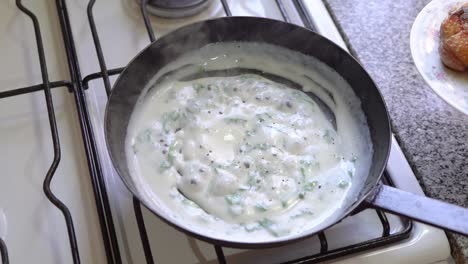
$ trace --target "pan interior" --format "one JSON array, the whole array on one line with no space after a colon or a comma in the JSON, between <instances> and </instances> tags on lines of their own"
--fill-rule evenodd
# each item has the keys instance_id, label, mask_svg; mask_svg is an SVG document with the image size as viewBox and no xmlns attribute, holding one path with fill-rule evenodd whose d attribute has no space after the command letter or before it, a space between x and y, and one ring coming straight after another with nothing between
<instances>
[{"instance_id":1,"label":"pan interior","mask_svg":"<svg viewBox=\"0 0 468 264\"><path fill-rule=\"evenodd\" d=\"M263 43L245 42L227 42L207 45L198 50L186 53L162 68L147 85L141 94L131 116L126 138L126 152L128 168L130 172L132 184L136 187L140 199L154 212L180 227L195 233L210 237L214 239L238 243L242 242L259 243L287 240L293 238L316 232L341 218L354 204L361 191L369 173L373 152L370 134L365 116L362 110L360 101L350 86L339 74L323 63L312 57L280 47ZM355 169L348 179L351 183L340 200L330 204L330 210L313 219L307 223L302 223L303 227L289 234L276 236L262 235L252 236L236 235L241 232L223 233L214 223L202 224L196 221L191 221L182 208L174 209L153 187L161 184L160 179L148 178L139 173L132 143L136 135L140 115L148 101L159 102L156 99L162 88L175 81L189 82L208 78L233 77L246 75L255 75L283 86L305 92L315 103L334 129L341 137L340 143L346 157L356 156L360 158L353 160L355 164Z\"/></svg>"}]
</instances>

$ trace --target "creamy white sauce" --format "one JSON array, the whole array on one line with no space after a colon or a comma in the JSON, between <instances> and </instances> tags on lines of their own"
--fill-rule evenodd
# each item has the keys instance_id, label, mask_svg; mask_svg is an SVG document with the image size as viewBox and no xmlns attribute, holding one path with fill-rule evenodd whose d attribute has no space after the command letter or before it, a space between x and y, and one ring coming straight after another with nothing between
<instances>
[{"instance_id":1,"label":"creamy white sauce","mask_svg":"<svg viewBox=\"0 0 468 264\"><path fill-rule=\"evenodd\" d=\"M369 134L359 101L344 81L327 67L311 58L283 49L264 44L240 43L210 45L176 60L155 77L156 83L149 87L134 110L128 130L126 150L131 172L139 189L159 208L180 224L194 231L232 240L262 241L297 235L322 223L350 201L346 198L361 186L360 177L369 170L372 151ZM254 74L236 74L226 77L206 77L180 81L192 74L237 67L260 70L292 80L302 86L305 91L312 92L334 112L337 130L317 102L302 91L289 88L286 84ZM162 75L179 68L177 73Z\"/></svg>"}]
</instances>

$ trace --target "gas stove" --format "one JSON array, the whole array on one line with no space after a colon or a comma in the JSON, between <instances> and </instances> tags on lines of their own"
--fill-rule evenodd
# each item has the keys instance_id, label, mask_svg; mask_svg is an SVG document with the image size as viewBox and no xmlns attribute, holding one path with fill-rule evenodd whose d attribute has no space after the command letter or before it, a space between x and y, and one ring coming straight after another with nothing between
<instances>
[{"instance_id":1,"label":"gas stove","mask_svg":"<svg viewBox=\"0 0 468 264\"><path fill-rule=\"evenodd\" d=\"M208 244L187 236L164 223L145 208L128 192L113 169L106 150L103 132L103 119L107 96L115 79L129 61L150 42L180 26L201 20L229 15L268 17L304 26L321 34L347 50L345 43L321 0L232 1L224 0L185 1L129 0L73 1L20 0L0 2L0 129L2 180L0 186L0 246L3 263L71 263L301 263L305 261L343 263L451 263L450 250L444 231L376 210L368 209L347 218L342 222L312 238L282 247L260 250L246 250L226 248ZM386 172L388 184L419 194L424 194L394 138Z\"/></svg>"}]
</instances>

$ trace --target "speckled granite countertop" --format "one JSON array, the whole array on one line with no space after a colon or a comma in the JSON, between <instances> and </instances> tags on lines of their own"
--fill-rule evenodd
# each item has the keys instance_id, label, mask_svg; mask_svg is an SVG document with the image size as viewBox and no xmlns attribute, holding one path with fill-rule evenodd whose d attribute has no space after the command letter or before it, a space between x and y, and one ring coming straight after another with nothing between
<instances>
[{"instance_id":1,"label":"speckled granite countertop","mask_svg":"<svg viewBox=\"0 0 468 264\"><path fill-rule=\"evenodd\" d=\"M394 132L406 156L427 196L468 207L468 117L448 105L429 88L417 71L412 60L409 43L411 26L418 13L431 0L374 0L370 1L360 0L325 0L327 5L352 51L372 76L383 94L389 110ZM468 263L468 238L448 234L454 256L458 263Z\"/></svg>"}]
</instances>

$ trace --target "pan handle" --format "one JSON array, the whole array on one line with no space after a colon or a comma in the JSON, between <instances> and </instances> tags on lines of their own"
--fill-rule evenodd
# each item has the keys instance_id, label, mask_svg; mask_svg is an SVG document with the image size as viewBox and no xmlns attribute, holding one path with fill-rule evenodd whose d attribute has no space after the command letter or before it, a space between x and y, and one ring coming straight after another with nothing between
<instances>
[{"instance_id":1,"label":"pan handle","mask_svg":"<svg viewBox=\"0 0 468 264\"><path fill-rule=\"evenodd\" d=\"M371 207L378 208L399 215L408 217L420 222L421 222L466 236L468 236L468 208L461 207L430 198L403 191L396 188L390 187L385 185L381 185L372 200L368 201Z\"/></svg>"}]
</instances>

